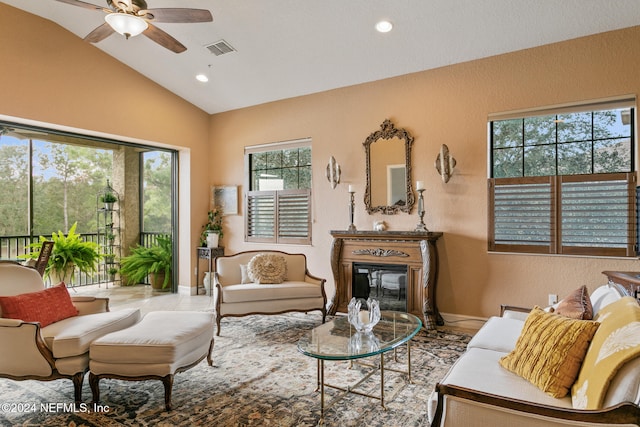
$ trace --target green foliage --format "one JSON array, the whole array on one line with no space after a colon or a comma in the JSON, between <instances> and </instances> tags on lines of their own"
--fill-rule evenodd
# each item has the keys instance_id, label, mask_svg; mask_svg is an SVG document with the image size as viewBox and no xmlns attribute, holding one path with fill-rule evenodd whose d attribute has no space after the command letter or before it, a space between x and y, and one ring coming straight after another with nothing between
<instances>
[{"instance_id":1,"label":"green foliage","mask_svg":"<svg viewBox=\"0 0 640 427\"><path fill-rule=\"evenodd\" d=\"M101 202L106 203L114 203L118 201L117 197L112 193L104 193L100 198Z\"/></svg>"},{"instance_id":2,"label":"green foliage","mask_svg":"<svg viewBox=\"0 0 640 427\"><path fill-rule=\"evenodd\" d=\"M569 175L614 172L626 172L631 170L631 126L621 121L622 110L617 109L590 112L528 117L519 119L512 119L492 122L492 134L493 178L507 177Z\"/></svg>"},{"instance_id":3,"label":"green foliage","mask_svg":"<svg viewBox=\"0 0 640 427\"><path fill-rule=\"evenodd\" d=\"M208 232L215 232L219 234L219 238L222 239L223 235L222 218L222 208L215 208L208 212L208 222L202 226L203 230L200 237L200 246L206 246L206 238Z\"/></svg>"},{"instance_id":4,"label":"green foliage","mask_svg":"<svg viewBox=\"0 0 640 427\"><path fill-rule=\"evenodd\" d=\"M170 235L161 235L157 237L157 244L148 247L138 246L132 249L130 255L121 259L120 273L126 280L122 281L127 285L131 285L143 282L148 275L154 273L164 273L165 277L162 288L166 288L171 278L172 262L172 244Z\"/></svg>"},{"instance_id":5,"label":"green foliage","mask_svg":"<svg viewBox=\"0 0 640 427\"><path fill-rule=\"evenodd\" d=\"M171 154L166 152L153 151L144 153L144 167L143 171L144 179L144 188L143 195L144 199L143 208L144 221L143 222L144 231L149 232L164 232L171 229L171 208L172 204L171 195Z\"/></svg>"},{"instance_id":6,"label":"green foliage","mask_svg":"<svg viewBox=\"0 0 640 427\"><path fill-rule=\"evenodd\" d=\"M62 277L70 266L76 266L80 272L90 274L96 271L97 266L100 256L97 243L83 240L80 234L75 233L77 222L72 225L66 237L62 230L57 233L53 232L51 240L54 242L51 255L45 270L45 276L48 277L51 272L55 272ZM39 254L43 242L48 241L44 236L40 236L39 241L30 245L32 252L24 257L36 258Z\"/></svg>"}]
</instances>

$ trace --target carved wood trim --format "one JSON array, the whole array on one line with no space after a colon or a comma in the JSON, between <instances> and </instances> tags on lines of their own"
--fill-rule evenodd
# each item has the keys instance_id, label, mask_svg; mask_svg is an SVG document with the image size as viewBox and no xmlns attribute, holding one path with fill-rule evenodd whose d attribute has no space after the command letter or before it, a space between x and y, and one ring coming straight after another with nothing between
<instances>
[{"instance_id":1,"label":"carved wood trim","mask_svg":"<svg viewBox=\"0 0 640 427\"><path fill-rule=\"evenodd\" d=\"M407 253L401 251L388 249L378 248L373 249L369 249L355 250L351 252L355 255L367 255L379 257L410 257Z\"/></svg>"},{"instance_id":2,"label":"carved wood trim","mask_svg":"<svg viewBox=\"0 0 640 427\"><path fill-rule=\"evenodd\" d=\"M609 408L598 410L582 410L549 406L521 400L512 399L454 385L436 384L438 395L437 407L433 422L434 426L441 425L444 406L444 396L449 395L459 398L495 406L537 416L542 416L587 423L608 424L640 424L640 407L632 403L622 403Z\"/></svg>"}]
</instances>

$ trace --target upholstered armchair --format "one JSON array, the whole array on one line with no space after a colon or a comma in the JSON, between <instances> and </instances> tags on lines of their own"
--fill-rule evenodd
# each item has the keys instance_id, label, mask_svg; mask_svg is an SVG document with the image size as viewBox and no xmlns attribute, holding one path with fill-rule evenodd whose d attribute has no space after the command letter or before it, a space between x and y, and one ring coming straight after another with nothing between
<instances>
[{"instance_id":1,"label":"upholstered armchair","mask_svg":"<svg viewBox=\"0 0 640 427\"><path fill-rule=\"evenodd\" d=\"M41 380L46 381L64 378L72 379L74 386L74 397L76 402L81 401L81 390L84 377L89 365L89 347L92 341L108 333L126 328L138 322L141 316L138 309L129 309L109 312L108 299L83 296L71 297L64 285L45 289L43 279L37 270L11 262L0 262L0 377L15 380Z\"/></svg>"}]
</instances>

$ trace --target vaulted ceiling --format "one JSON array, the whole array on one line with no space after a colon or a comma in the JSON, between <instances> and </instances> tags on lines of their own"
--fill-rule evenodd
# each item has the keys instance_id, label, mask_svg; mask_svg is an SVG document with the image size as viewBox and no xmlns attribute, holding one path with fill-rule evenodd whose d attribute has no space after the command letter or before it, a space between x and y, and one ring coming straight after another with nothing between
<instances>
[{"instance_id":1,"label":"vaulted ceiling","mask_svg":"<svg viewBox=\"0 0 640 427\"><path fill-rule=\"evenodd\" d=\"M95 46L208 113L216 113L288 98L425 70L640 24L640 4L635 0L277 0L147 0L148 8L193 8L210 10L214 21L205 23L156 23L157 27L167 32L187 47L187 51L177 55L141 35L128 39L118 34L113 34ZM0 0L2 2L52 21L82 38L104 22L105 13L53 0ZM206 46L225 40L235 51L217 56ZM392 32L378 33L373 26L384 18L393 24ZM208 83L201 83L194 78L199 72L209 76ZM107 7L107 0L83 0L101 7Z\"/></svg>"}]
</instances>

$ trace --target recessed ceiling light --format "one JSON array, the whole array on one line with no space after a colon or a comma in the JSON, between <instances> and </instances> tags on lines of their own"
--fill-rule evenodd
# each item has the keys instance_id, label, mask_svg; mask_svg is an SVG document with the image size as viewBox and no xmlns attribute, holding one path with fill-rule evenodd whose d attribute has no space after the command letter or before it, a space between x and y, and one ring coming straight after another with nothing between
<instances>
[{"instance_id":1,"label":"recessed ceiling light","mask_svg":"<svg viewBox=\"0 0 640 427\"><path fill-rule=\"evenodd\" d=\"M196 75L195 79L196 78L199 81L204 83L208 82L209 79L207 75L203 73Z\"/></svg>"},{"instance_id":2,"label":"recessed ceiling light","mask_svg":"<svg viewBox=\"0 0 640 427\"><path fill-rule=\"evenodd\" d=\"M377 31L382 33L386 33L392 30L393 26L394 25L390 22L385 20L383 20L376 23L375 27Z\"/></svg>"}]
</instances>

